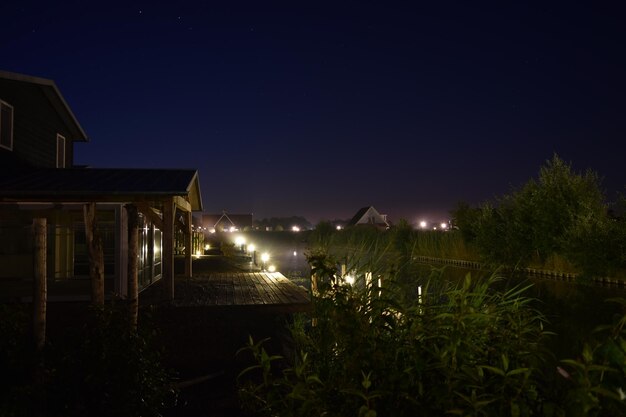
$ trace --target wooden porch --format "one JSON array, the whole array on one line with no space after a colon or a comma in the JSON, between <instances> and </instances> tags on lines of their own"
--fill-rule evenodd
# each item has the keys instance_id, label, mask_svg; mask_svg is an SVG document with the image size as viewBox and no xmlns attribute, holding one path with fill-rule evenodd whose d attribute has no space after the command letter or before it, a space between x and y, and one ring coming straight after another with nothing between
<instances>
[{"instance_id":1,"label":"wooden porch","mask_svg":"<svg viewBox=\"0 0 626 417\"><path fill-rule=\"evenodd\" d=\"M286 314L310 311L312 307L310 295L307 290L293 283L279 272L212 272L214 273L196 274L192 277L177 276L175 284L175 299L169 303L174 307L181 308L201 307L239 312L246 311L264 313L282 313ZM156 285L141 293L140 298L140 305L159 304L162 299L158 293L163 289Z\"/></svg>"}]
</instances>

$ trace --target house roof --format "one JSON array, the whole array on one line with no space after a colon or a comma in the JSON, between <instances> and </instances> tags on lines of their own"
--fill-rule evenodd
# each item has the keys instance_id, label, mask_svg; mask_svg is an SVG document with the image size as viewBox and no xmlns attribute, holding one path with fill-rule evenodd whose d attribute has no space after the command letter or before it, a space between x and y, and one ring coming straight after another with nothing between
<instances>
[{"instance_id":1,"label":"house roof","mask_svg":"<svg viewBox=\"0 0 626 417\"><path fill-rule=\"evenodd\" d=\"M349 226L353 226L357 224L359 220L363 217L370 208L371 206L369 207L364 207L360 209L359 210L352 218L348 223L347 225Z\"/></svg>"},{"instance_id":2,"label":"house roof","mask_svg":"<svg viewBox=\"0 0 626 417\"><path fill-rule=\"evenodd\" d=\"M75 132L75 140L88 142L89 140L85 132L67 103L53 80L46 79L27 75L4 71L0 71L0 78L4 79L33 84L39 86L57 111L66 125Z\"/></svg>"},{"instance_id":3,"label":"house roof","mask_svg":"<svg viewBox=\"0 0 626 417\"><path fill-rule=\"evenodd\" d=\"M372 217L372 219L368 218L367 221L368 224L373 224L378 226L382 226L389 227L389 223L386 221L385 216L380 214L372 205L368 207L364 207L359 210L348 223L347 226L355 226L369 213L373 214L376 217L380 218L381 221L376 222ZM374 223L371 222L374 221Z\"/></svg>"},{"instance_id":4,"label":"house roof","mask_svg":"<svg viewBox=\"0 0 626 417\"><path fill-rule=\"evenodd\" d=\"M241 226L252 226L252 214L227 214L225 211L221 214L203 214L202 219L204 224L210 225L212 227L216 226L222 222L230 223L231 225L236 227Z\"/></svg>"},{"instance_id":5,"label":"house roof","mask_svg":"<svg viewBox=\"0 0 626 417\"><path fill-rule=\"evenodd\" d=\"M193 211L202 211L202 204L197 170L188 169L116 169L82 168L53 169L48 168L34 168L26 170L6 170L0 178L0 201L103 201L120 202L140 200L152 200L170 196L187 196Z\"/></svg>"}]
</instances>

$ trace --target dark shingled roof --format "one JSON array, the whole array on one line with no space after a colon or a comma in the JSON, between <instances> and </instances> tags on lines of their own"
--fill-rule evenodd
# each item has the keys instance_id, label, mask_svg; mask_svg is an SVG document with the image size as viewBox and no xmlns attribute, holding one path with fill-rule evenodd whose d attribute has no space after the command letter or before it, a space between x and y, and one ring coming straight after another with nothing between
<instances>
[{"instance_id":1,"label":"dark shingled roof","mask_svg":"<svg viewBox=\"0 0 626 417\"><path fill-rule=\"evenodd\" d=\"M100 196L119 197L121 201L125 197L143 197L188 196L197 183L197 171L190 169L115 169L81 168L53 169L49 168L33 168L26 170L4 170L0 176L0 200L31 199L37 198L58 200L62 198L82 198ZM198 202L192 202L195 210L201 209L201 203L198 195Z\"/></svg>"},{"instance_id":2,"label":"dark shingled roof","mask_svg":"<svg viewBox=\"0 0 626 417\"><path fill-rule=\"evenodd\" d=\"M74 132L75 140L79 140L87 142L89 141L88 137L53 80L21 74L4 71L0 71L0 79L10 80L12 82L17 82L26 83L39 86L54 108L57 109L58 115L68 127Z\"/></svg>"},{"instance_id":3,"label":"dark shingled roof","mask_svg":"<svg viewBox=\"0 0 626 417\"><path fill-rule=\"evenodd\" d=\"M357 224L357 223L365 214L370 208L370 206L366 207L364 207L360 209L359 210L348 223L347 226L353 226Z\"/></svg>"}]
</instances>

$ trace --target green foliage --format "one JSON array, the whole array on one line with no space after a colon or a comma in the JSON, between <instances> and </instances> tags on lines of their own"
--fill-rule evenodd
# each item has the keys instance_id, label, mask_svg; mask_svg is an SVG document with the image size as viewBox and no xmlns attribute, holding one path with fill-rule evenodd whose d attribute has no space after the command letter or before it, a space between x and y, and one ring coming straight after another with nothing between
<instances>
[{"instance_id":1,"label":"green foliage","mask_svg":"<svg viewBox=\"0 0 626 417\"><path fill-rule=\"evenodd\" d=\"M49 389L49 407L57 413L65 416L80 415L93 415L108 416L133 415L158 416L168 400L175 400L175 392L170 382L169 374L160 366L160 351L150 341L152 336L146 331L138 333L131 327L124 309L110 308L101 309L93 309L88 316L83 327L67 333L63 343L55 346L54 368Z\"/></svg>"},{"instance_id":2,"label":"green foliage","mask_svg":"<svg viewBox=\"0 0 626 417\"><path fill-rule=\"evenodd\" d=\"M625 236L615 232L622 224L609 219L598 176L593 172L575 173L570 164L555 156L540 169L538 180L531 180L520 189L498 199L496 207L487 203L481 207L478 214L462 204L455 212L464 229L469 232L483 257L488 262L510 266L545 265L548 260L557 256L565 258L581 272L589 276L603 276L622 266L619 261L621 248L626 246Z\"/></svg>"},{"instance_id":3,"label":"green foliage","mask_svg":"<svg viewBox=\"0 0 626 417\"><path fill-rule=\"evenodd\" d=\"M33 383L33 371L36 367L40 356L31 348L34 344L28 332L30 328L29 315L26 309L27 305L0 304L0 416L18 416L31 414L29 405L32 398L35 387Z\"/></svg>"},{"instance_id":4,"label":"green foliage","mask_svg":"<svg viewBox=\"0 0 626 417\"><path fill-rule=\"evenodd\" d=\"M588 416L605 415L609 416L626 415L626 328L626 315L622 315L614 324L601 326L595 330L595 339L584 344L580 357L573 359L562 360L563 367L560 371L561 376L569 382L571 389L566 393L565 402L568 416ZM613 299L606 301L619 303L622 307L626 309L626 299Z\"/></svg>"},{"instance_id":5,"label":"green foliage","mask_svg":"<svg viewBox=\"0 0 626 417\"><path fill-rule=\"evenodd\" d=\"M455 208L451 211L452 223L461 233L465 242L471 242L475 241L478 232L476 229L481 213L480 209L472 207L467 202L458 202Z\"/></svg>"},{"instance_id":6,"label":"green foliage","mask_svg":"<svg viewBox=\"0 0 626 417\"><path fill-rule=\"evenodd\" d=\"M68 328L61 337L49 342L41 354L30 347L34 345L29 333L31 327L27 311L20 305L0 305L0 410L0 416L29 416L44 412L48 415L79 416L87 415L108 416L158 416L166 401L175 399L175 393L170 382L170 375L161 367L159 350L151 342L151 334L144 331L137 332L130 327L125 309L109 307L89 311L82 328Z\"/></svg>"},{"instance_id":7,"label":"green foliage","mask_svg":"<svg viewBox=\"0 0 626 417\"><path fill-rule=\"evenodd\" d=\"M370 285L360 289L345 285L330 285L314 299L315 307L312 323L304 323L292 330L298 354L292 366L285 366L281 359L264 354L262 346L251 341L248 347L258 363L244 372L243 378L256 371L259 375L242 383L242 396L253 409L262 411L267 415L295 416L392 415L506 415L510 414L529 415L540 408L542 402L537 391L539 372L545 360L540 343L547 333L543 329L544 317L532 307L532 300L522 296L524 288L514 288L504 292L494 291L497 278L475 281L469 276L457 286L442 285L435 275L432 279L423 281L421 298L401 296L391 280L382 288ZM283 371L275 376L269 369L273 363L282 363Z\"/></svg>"}]
</instances>

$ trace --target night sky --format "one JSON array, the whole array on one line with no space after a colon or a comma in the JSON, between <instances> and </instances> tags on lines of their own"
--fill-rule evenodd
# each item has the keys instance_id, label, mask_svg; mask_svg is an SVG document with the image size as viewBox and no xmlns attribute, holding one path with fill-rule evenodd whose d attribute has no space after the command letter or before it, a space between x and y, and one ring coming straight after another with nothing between
<instances>
[{"instance_id":1,"label":"night sky","mask_svg":"<svg viewBox=\"0 0 626 417\"><path fill-rule=\"evenodd\" d=\"M382 2L337 2L327 8L316 2L267 3L223 2L53 2L3 1L0 6L0 69L54 79L92 141L75 145L76 163L99 167L198 168L205 212L254 213L254 218L299 215L315 222L321 219L350 218L360 207L373 205L392 220L444 219L459 199L475 204L505 193L536 175L540 166L556 152L578 170L593 169L604 177L603 184L610 199L626 185L626 36L626 15L597 1L581 7L571 2L557 5L478 7L476 2L437 2L439 7Z\"/></svg>"}]
</instances>

